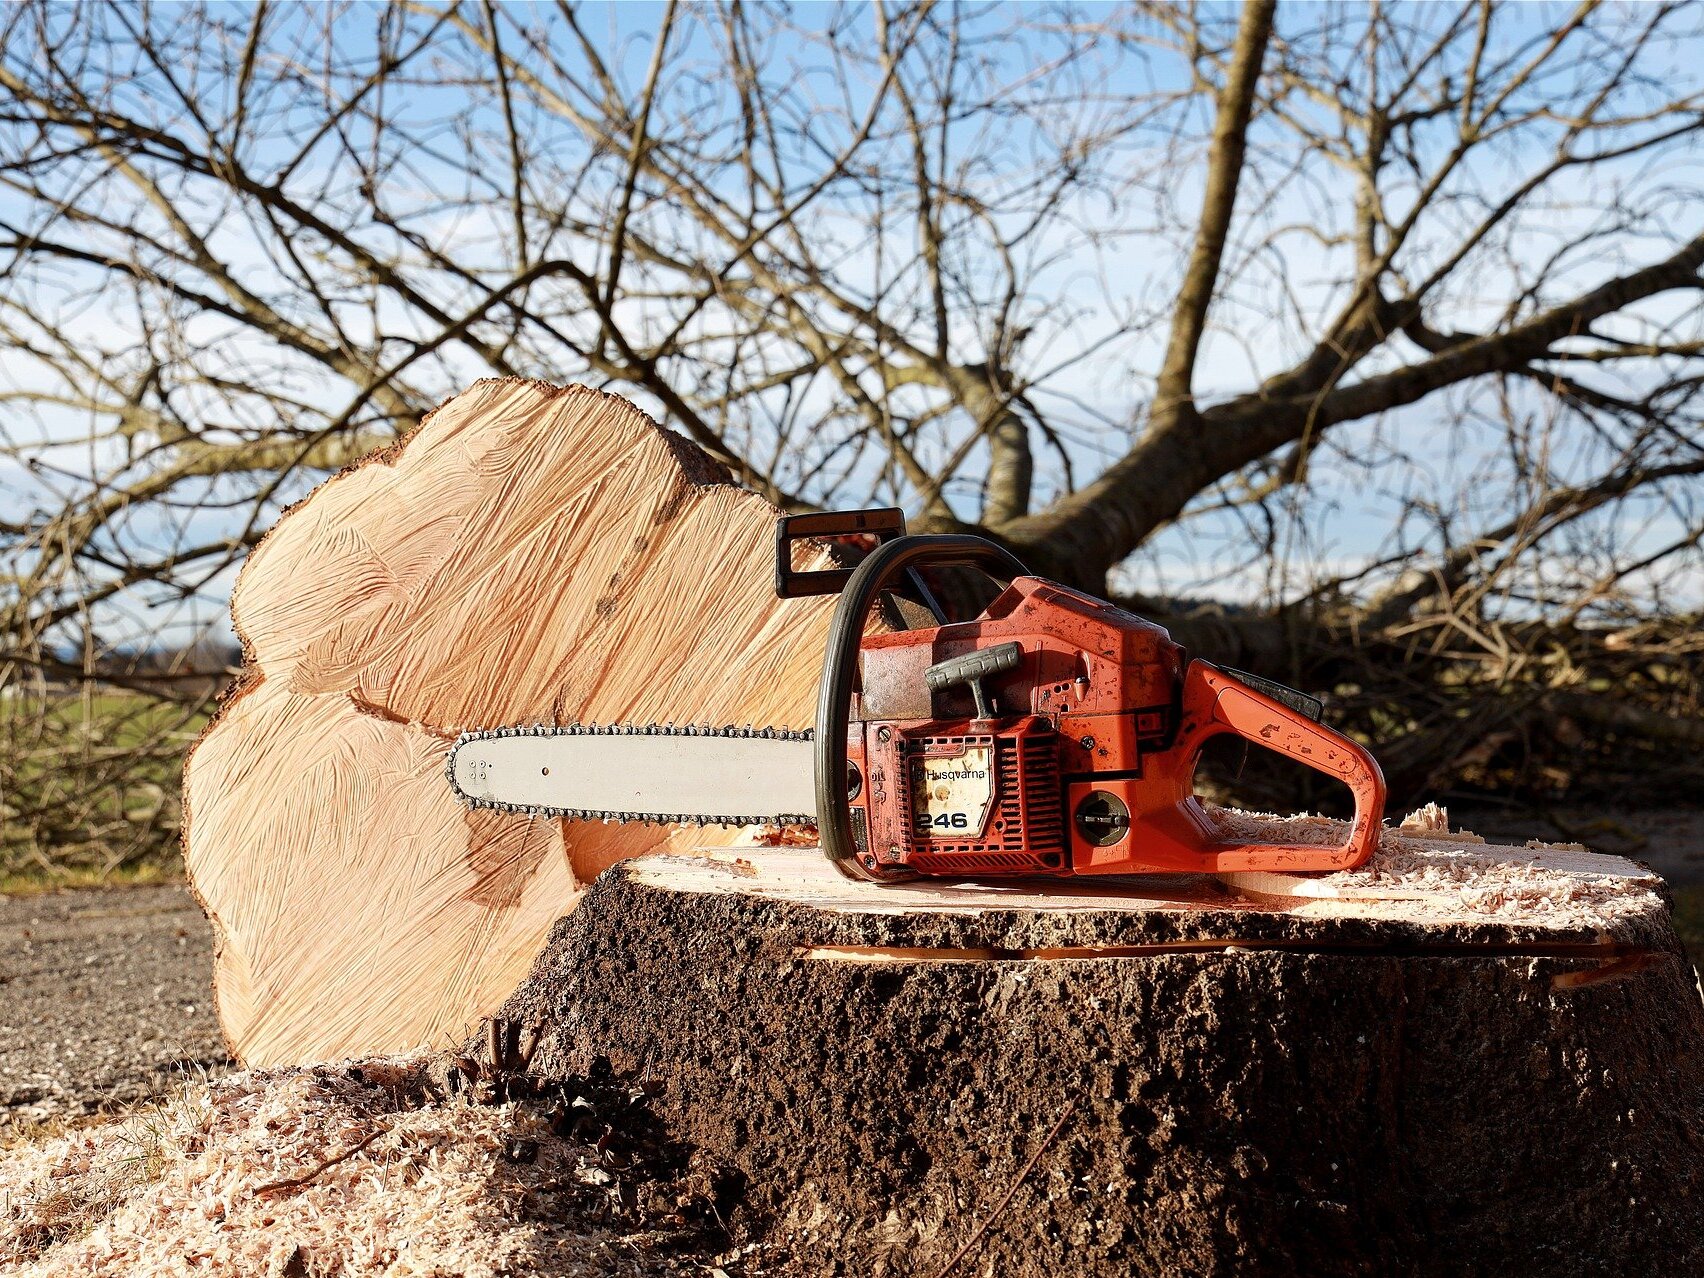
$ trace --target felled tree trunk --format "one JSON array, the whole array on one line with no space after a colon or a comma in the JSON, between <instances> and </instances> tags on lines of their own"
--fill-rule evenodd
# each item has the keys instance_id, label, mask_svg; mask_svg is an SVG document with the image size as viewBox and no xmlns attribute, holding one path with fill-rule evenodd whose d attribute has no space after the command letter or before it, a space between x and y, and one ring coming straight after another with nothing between
<instances>
[{"instance_id":1,"label":"felled tree trunk","mask_svg":"<svg viewBox=\"0 0 1704 1278\"><path fill-rule=\"evenodd\" d=\"M546 952L501 1015L543 1030L531 1070L549 1076L587 1070L598 1057L654 1081L674 1132L744 1177L747 1228L795 1259L798 1273L1066 1275L1671 1274L1704 1272L1704 1009L1654 878L1629 862L1562 852L1494 848L1436 834L1390 836L1370 869L1316 880L1261 876L1239 886L1200 878L1084 884L1044 897L1022 887L857 886L839 879L814 852L749 851L653 858L616 867L553 932Z\"/></svg>"},{"instance_id":2,"label":"felled tree trunk","mask_svg":"<svg viewBox=\"0 0 1704 1278\"><path fill-rule=\"evenodd\" d=\"M613 395L528 382L490 381L446 403L404 442L335 477L286 514L251 556L234 591L233 614L246 651L243 678L185 767L185 851L189 874L215 928L218 1012L234 1053L250 1065L293 1063L452 1042L515 987L555 921L604 866L670 844L681 834L666 827L585 825L462 810L445 783L446 750L460 730L515 723L626 720L809 727L831 600L776 601L773 590L774 508L732 485L706 456ZM724 836L693 829L694 845Z\"/></svg>"}]
</instances>

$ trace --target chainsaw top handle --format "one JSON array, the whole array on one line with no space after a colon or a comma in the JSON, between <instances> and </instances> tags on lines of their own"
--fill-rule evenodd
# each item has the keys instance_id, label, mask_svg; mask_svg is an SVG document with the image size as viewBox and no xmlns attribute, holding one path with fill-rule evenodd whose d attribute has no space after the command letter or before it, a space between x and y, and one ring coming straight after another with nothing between
<instances>
[{"instance_id":1,"label":"chainsaw top handle","mask_svg":"<svg viewBox=\"0 0 1704 1278\"><path fill-rule=\"evenodd\" d=\"M815 789L821 847L832 864L852 877L876 878L863 870L853 836L847 790L847 739L852 691L864 629L871 606L896 575L924 565L977 567L1006 582L1028 574L1024 565L1009 552L985 538L958 534L903 535L878 546L853 570L839 598L831 623L817 708L814 753Z\"/></svg>"}]
</instances>

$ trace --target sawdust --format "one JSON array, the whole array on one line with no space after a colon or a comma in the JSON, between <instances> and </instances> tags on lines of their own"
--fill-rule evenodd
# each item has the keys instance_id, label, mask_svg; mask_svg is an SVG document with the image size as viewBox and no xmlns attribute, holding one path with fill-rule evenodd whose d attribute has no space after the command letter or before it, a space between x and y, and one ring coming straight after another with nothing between
<instances>
[{"instance_id":1,"label":"sawdust","mask_svg":"<svg viewBox=\"0 0 1704 1278\"><path fill-rule=\"evenodd\" d=\"M622 1114L632 1113L617 1083L561 1093L556 1112L527 1104L482 1105L460 1096L440 1100L429 1085L427 1057L376 1059L296 1071L256 1071L189 1088L164 1106L0 1154L0 1269L28 1278L68 1275L228 1275L234 1278L352 1278L356 1275L574 1275L702 1273L714 1249L688 1185L655 1149L617 1137Z\"/></svg>"},{"instance_id":2,"label":"sawdust","mask_svg":"<svg viewBox=\"0 0 1704 1278\"><path fill-rule=\"evenodd\" d=\"M1666 908L1658 892L1661 880L1642 867L1618 857L1595 855L1579 844L1550 844L1531 839L1521 850L1489 845L1476 833L1449 830L1447 811L1430 803L1396 826L1382 829L1375 855L1361 868L1308 879L1306 896L1339 901L1354 899L1358 913L1383 907L1409 917L1484 917L1562 927L1601 927ZM1213 814L1228 838L1240 841L1315 845L1342 843L1347 827L1344 822L1311 815L1288 817L1215 807Z\"/></svg>"},{"instance_id":3,"label":"sawdust","mask_svg":"<svg viewBox=\"0 0 1704 1278\"><path fill-rule=\"evenodd\" d=\"M730 846L739 847L785 848L814 847L819 846L819 834L816 825L807 823L794 825L756 824L740 828Z\"/></svg>"}]
</instances>

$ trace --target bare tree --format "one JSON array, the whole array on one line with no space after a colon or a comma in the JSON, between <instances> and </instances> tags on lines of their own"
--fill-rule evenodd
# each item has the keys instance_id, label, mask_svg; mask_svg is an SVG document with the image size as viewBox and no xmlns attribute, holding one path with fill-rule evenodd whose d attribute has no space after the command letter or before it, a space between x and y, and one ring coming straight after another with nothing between
<instances>
[{"instance_id":1,"label":"bare tree","mask_svg":"<svg viewBox=\"0 0 1704 1278\"><path fill-rule=\"evenodd\" d=\"M1701 527L1699 130L1704 123L1703 17L1694 6L1279 6L1257 0L1237 10L1140 4L1115 12L906 4L824 9L670 6L650 31L616 9L473 4L227 9L27 3L7 11L0 68L0 324L11 667L90 677L187 601L220 597L232 565L286 504L327 472L406 432L444 395L481 374L593 380L634 395L783 507L898 501L930 528L977 527L1053 576L1131 591L1201 646L1336 691L1411 786L1466 776L1475 746L1549 722L1599 724L1640 706L1646 735L1695 732L1698 651L1673 611L1698 608ZM1179 600L1231 591L1244 611L1214 620ZM1632 635L1610 660L1603 627Z\"/></svg>"}]
</instances>

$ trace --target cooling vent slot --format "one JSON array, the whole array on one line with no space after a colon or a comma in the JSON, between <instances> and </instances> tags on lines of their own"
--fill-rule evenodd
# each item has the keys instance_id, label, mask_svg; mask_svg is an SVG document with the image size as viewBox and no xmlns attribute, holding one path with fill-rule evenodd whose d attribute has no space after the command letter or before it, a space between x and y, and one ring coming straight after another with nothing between
<instances>
[{"instance_id":1,"label":"cooling vent slot","mask_svg":"<svg viewBox=\"0 0 1704 1278\"><path fill-rule=\"evenodd\" d=\"M964 853L947 855L912 854L908 862L921 872L931 874L972 872L982 870L1033 868L1037 863L1037 857L1026 854L993 854Z\"/></svg>"},{"instance_id":2,"label":"cooling vent slot","mask_svg":"<svg viewBox=\"0 0 1704 1278\"><path fill-rule=\"evenodd\" d=\"M912 738L905 743L908 754L931 750L946 752L991 742L994 750L996 800L984 832L969 838L944 838L908 832L907 861L924 873L950 873L989 869L1053 868L1061 864L1065 849L1062 783L1057 768L1057 742L1051 731L986 737L939 736ZM901 809L912 811L910 767L898 769ZM1051 866L1041 858L1054 856Z\"/></svg>"}]
</instances>

